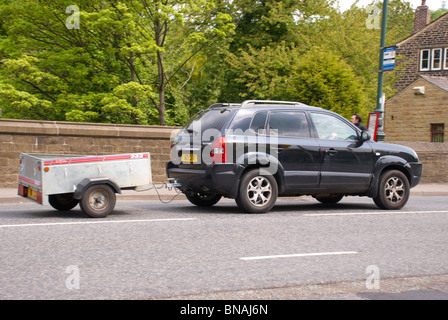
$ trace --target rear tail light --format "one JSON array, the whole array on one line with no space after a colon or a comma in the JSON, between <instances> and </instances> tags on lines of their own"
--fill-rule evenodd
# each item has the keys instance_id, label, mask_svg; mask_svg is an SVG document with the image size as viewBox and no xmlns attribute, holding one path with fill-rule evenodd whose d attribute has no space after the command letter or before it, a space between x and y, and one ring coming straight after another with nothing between
<instances>
[{"instance_id":1,"label":"rear tail light","mask_svg":"<svg viewBox=\"0 0 448 320\"><path fill-rule=\"evenodd\" d=\"M226 144L225 137L220 137L215 140L214 140L212 144L212 148L210 153L211 159L213 163L227 163Z\"/></svg>"}]
</instances>

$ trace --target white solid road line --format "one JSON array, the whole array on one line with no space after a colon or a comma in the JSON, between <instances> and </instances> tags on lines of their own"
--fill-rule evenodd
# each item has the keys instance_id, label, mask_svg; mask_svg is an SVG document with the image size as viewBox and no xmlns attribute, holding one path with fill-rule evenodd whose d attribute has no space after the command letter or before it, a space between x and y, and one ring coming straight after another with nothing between
<instances>
[{"instance_id":1,"label":"white solid road line","mask_svg":"<svg viewBox=\"0 0 448 320\"><path fill-rule=\"evenodd\" d=\"M373 212L357 212L349 213L345 212L337 213L324 213L308 214L304 214L304 216L312 217L323 216L345 216L366 215L388 215L409 214L437 214L442 213L447 215L448 211L379 211L375 211Z\"/></svg>"},{"instance_id":2,"label":"white solid road line","mask_svg":"<svg viewBox=\"0 0 448 320\"><path fill-rule=\"evenodd\" d=\"M171 219L157 219L135 220L109 220L93 221L75 222L47 223L25 224L4 225L0 225L0 228L6 228L25 227L48 226L54 226L77 225L100 224L135 223L159 222L182 221L189 221L198 220L195 218L173 218Z\"/></svg>"},{"instance_id":3,"label":"white solid road line","mask_svg":"<svg viewBox=\"0 0 448 320\"><path fill-rule=\"evenodd\" d=\"M288 258L303 257L320 256L341 255L359 254L359 252L351 251L347 251L349 252L332 252L312 253L297 254L283 255L262 256L256 257L244 257L239 259L242 260L249 261L252 260L260 260L271 259Z\"/></svg>"}]
</instances>

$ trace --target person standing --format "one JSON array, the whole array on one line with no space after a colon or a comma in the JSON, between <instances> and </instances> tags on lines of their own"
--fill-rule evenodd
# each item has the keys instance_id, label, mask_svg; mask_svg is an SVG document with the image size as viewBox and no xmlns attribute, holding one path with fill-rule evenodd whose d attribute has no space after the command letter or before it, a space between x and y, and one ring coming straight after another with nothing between
<instances>
[{"instance_id":1,"label":"person standing","mask_svg":"<svg viewBox=\"0 0 448 320\"><path fill-rule=\"evenodd\" d=\"M362 123L362 117L358 114L354 114L351 119L351 122L361 130L363 131L367 131L367 129Z\"/></svg>"}]
</instances>

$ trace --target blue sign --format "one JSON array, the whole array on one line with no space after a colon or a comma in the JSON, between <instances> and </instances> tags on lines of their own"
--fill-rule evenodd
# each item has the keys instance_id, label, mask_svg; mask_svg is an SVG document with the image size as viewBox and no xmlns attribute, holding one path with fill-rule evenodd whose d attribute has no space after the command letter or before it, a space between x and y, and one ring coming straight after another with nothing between
<instances>
[{"instance_id":1,"label":"blue sign","mask_svg":"<svg viewBox=\"0 0 448 320\"><path fill-rule=\"evenodd\" d=\"M382 72L383 71L391 71L395 69L396 45L391 47L388 47L384 48L383 68Z\"/></svg>"}]
</instances>

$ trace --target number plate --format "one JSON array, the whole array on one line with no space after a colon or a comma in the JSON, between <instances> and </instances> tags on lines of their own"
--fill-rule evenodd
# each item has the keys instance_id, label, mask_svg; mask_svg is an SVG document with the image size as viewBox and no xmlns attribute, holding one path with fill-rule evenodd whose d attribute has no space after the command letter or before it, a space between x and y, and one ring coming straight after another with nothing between
<instances>
[{"instance_id":1,"label":"number plate","mask_svg":"<svg viewBox=\"0 0 448 320\"><path fill-rule=\"evenodd\" d=\"M37 198L38 194L37 190L30 188L28 188L28 197L37 201Z\"/></svg>"},{"instance_id":2,"label":"number plate","mask_svg":"<svg viewBox=\"0 0 448 320\"><path fill-rule=\"evenodd\" d=\"M184 154L181 159L183 163L197 163L198 161L198 156L195 154Z\"/></svg>"}]
</instances>

